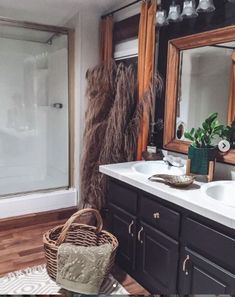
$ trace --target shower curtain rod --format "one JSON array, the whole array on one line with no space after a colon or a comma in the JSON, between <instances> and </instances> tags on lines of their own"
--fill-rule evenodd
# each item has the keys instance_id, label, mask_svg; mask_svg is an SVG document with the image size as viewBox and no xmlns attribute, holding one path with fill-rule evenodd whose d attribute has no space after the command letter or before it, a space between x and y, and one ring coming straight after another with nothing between
<instances>
[{"instance_id":1,"label":"shower curtain rod","mask_svg":"<svg viewBox=\"0 0 235 297\"><path fill-rule=\"evenodd\" d=\"M106 14L101 17L102 19L106 17L114 14L131 6L132 6L137 3L142 1L144 0L137 0L124 6L118 9L112 11Z\"/></svg>"}]
</instances>

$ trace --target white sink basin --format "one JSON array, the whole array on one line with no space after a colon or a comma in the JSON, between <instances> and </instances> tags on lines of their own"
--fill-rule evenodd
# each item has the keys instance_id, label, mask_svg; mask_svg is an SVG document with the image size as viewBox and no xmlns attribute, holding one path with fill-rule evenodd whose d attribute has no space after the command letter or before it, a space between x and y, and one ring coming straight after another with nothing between
<instances>
[{"instance_id":1,"label":"white sink basin","mask_svg":"<svg viewBox=\"0 0 235 297\"><path fill-rule=\"evenodd\" d=\"M215 182L212 182L203 186L202 185L202 190L207 196L220 202L228 206L235 207L235 181L219 181Z\"/></svg>"},{"instance_id":2,"label":"white sink basin","mask_svg":"<svg viewBox=\"0 0 235 297\"><path fill-rule=\"evenodd\" d=\"M185 174L186 169L184 168L186 167L177 167L169 166L163 161L142 161L144 162L140 162L132 166L132 169L137 172L141 174L145 175L149 177L155 174L164 174L181 175Z\"/></svg>"}]
</instances>

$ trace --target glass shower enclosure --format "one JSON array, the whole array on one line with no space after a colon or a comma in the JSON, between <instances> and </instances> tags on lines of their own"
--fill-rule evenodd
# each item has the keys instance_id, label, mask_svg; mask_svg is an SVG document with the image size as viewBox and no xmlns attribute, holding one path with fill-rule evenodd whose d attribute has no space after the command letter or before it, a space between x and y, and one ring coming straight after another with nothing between
<instances>
[{"instance_id":1,"label":"glass shower enclosure","mask_svg":"<svg viewBox=\"0 0 235 297\"><path fill-rule=\"evenodd\" d=\"M38 25L30 23L0 20L0 151L0 197L53 189L67 188L71 185L70 162L70 145L71 141L70 124L71 96L69 86L69 43L71 30L64 28Z\"/></svg>"}]
</instances>

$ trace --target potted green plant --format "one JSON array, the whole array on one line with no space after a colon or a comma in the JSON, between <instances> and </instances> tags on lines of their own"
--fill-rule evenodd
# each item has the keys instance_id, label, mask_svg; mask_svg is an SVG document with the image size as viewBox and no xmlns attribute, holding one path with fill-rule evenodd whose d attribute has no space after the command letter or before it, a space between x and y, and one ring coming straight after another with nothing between
<instances>
[{"instance_id":1,"label":"potted green plant","mask_svg":"<svg viewBox=\"0 0 235 297\"><path fill-rule=\"evenodd\" d=\"M217 146L213 142L216 137L222 137L224 132L225 126L220 124L218 118L218 113L213 113L202 123L202 127L196 128L198 129L193 128L190 132L185 132L184 134L185 138L191 140L189 141L193 141L189 147L188 156L191 161L191 173L203 175L208 175L209 166L209 162L216 160L217 150Z\"/></svg>"}]
</instances>

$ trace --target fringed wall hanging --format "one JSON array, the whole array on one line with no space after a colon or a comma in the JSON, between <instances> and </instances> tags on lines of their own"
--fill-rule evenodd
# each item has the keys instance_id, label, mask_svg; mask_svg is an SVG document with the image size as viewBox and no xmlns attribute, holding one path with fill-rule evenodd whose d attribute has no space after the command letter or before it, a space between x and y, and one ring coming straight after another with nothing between
<instances>
[{"instance_id":1,"label":"fringed wall hanging","mask_svg":"<svg viewBox=\"0 0 235 297\"><path fill-rule=\"evenodd\" d=\"M110 65L100 65L87 72L87 94L88 105L85 120L85 127L83 143L84 148L82 156L81 167L81 193L80 208L87 207L92 207L100 210L105 206L106 178L99 171L99 165L136 160L137 141L140 129L143 112L145 110L150 113L153 105L154 93L154 87L150 88L144 95L142 100L138 100L137 91L137 83L132 65L126 68L122 63L117 66L114 62Z\"/></svg>"}]
</instances>

